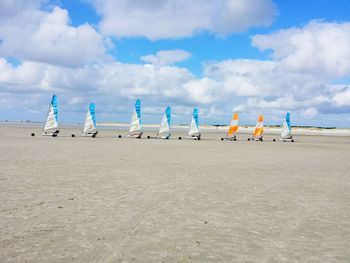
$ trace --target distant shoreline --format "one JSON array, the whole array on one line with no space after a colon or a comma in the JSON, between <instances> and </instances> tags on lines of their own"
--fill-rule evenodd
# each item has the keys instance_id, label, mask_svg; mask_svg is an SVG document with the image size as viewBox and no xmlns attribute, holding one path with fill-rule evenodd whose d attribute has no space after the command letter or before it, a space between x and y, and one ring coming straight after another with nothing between
<instances>
[{"instance_id":1,"label":"distant shoreline","mask_svg":"<svg viewBox=\"0 0 350 263\"><path fill-rule=\"evenodd\" d=\"M350 136L350 128L321 127L303 126L292 126L292 133L296 135L313 135L336 136ZM216 132L225 133L228 128L228 125L210 125L204 124L200 125L200 129L204 132ZM103 127L108 128L120 128L125 131L129 125L128 123L120 123L102 122L98 122L97 126L103 129ZM0 125L27 125L33 125L38 126L43 125L43 122L19 121L0 121ZM276 125L264 125L265 133L270 134L280 134L282 126ZM255 125L240 125L238 133L249 133L253 132ZM181 124L177 124L175 125L171 125L171 128L175 130L187 130L189 125ZM150 130L156 130L159 128L159 124L142 124L143 128ZM61 126L62 128L82 126L82 123L62 123Z\"/></svg>"}]
</instances>

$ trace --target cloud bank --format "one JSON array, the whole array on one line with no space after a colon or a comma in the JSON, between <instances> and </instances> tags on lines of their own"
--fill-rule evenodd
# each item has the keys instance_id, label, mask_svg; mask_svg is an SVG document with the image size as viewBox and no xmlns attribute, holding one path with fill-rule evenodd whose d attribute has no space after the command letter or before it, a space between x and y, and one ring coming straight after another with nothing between
<instances>
[{"instance_id":1,"label":"cloud bank","mask_svg":"<svg viewBox=\"0 0 350 263\"><path fill-rule=\"evenodd\" d=\"M118 62L108 54L112 47L109 37L143 36L151 39L188 37L202 30L223 34L240 31L255 25L269 25L276 12L272 1L262 1L254 6L254 1L222 1L214 8L211 1L105 1L95 3L102 16L100 31L88 23L74 27L70 23L68 10L55 6L42 10L40 1L21 1L18 6L13 6L11 1L1 1L0 34L0 106L2 110L0 119L12 119L21 118L43 120L52 92L59 95L60 110L63 121L83 120L86 107L92 100L96 102L99 119L106 121L128 121L133 100L138 97L142 99L146 122L153 122L162 115L165 105L173 106L174 121L183 123L189 120L192 107L199 106L201 121L209 123L227 123L233 110L239 110L242 122L254 123L257 113L265 113L269 123L279 123L287 110L291 111L298 124L312 124L329 126L342 125L350 113L350 85L341 81L350 75L350 22L336 23L313 21L302 27L289 28L268 34L252 36L252 44L261 50L271 52L270 60L234 59L203 63L203 75L199 77L178 64L190 58L192 54L185 50L160 50L154 54L145 54L140 58L143 63L129 64ZM115 30L122 26L112 19L122 19L127 12L130 17L123 22L135 30L130 35L117 31L109 32L108 23L118 24ZM238 18L250 10L254 20L246 16L242 21ZM185 18L191 14L198 15L198 19L190 19L188 25ZM120 12L121 16L107 14L109 9ZM154 18L146 16L149 9L154 9ZM164 25L156 28L158 21L162 21ZM212 16L220 16L222 20L215 20ZM149 21L145 31L141 26ZM235 23L235 19L240 20L241 24ZM265 8L264 14L258 13Z\"/></svg>"},{"instance_id":2,"label":"cloud bank","mask_svg":"<svg viewBox=\"0 0 350 263\"><path fill-rule=\"evenodd\" d=\"M260 26L269 26L273 21L276 15L277 11L275 6L271 0L218 0L214 1L210 0L154 0L150 1L138 0L121 0L117 1L111 0L91 0L102 17L100 24L101 31L105 34L120 37L145 37L152 40L190 37L197 33L205 31L212 32L216 34L223 35L244 31L251 27Z\"/></svg>"}]
</instances>

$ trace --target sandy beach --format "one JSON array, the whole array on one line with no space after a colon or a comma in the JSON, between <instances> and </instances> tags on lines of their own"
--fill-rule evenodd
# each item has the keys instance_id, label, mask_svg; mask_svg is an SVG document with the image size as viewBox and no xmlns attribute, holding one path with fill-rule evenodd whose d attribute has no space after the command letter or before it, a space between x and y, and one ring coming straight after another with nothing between
<instances>
[{"instance_id":1,"label":"sandy beach","mask_svg":"<svg viewBox=\"0 0 350 263\"><path fill-rule=\"evenodd\" d=\"M1 238L0 261L5 262L350 262L350 137L296 135L296 143L271 142L276 135L265 135L265 142L247 142L248 134L239 134L237 142L219 141L224 132L205 131L201 141L177 140L178 136L185 136L185 132L176 132L170 140L116 138L119 133L110 129L101 131L98 138L69 137L71 133L80 134L80 129L70 128L62 129L58 138L40 136L40 127L27 125L2 125L0 127L0 198L0 234ZM147 131L144 136L156 134L151 131ZM29 135L35 131L35 138Z\"/></svg>"}]
</instances>

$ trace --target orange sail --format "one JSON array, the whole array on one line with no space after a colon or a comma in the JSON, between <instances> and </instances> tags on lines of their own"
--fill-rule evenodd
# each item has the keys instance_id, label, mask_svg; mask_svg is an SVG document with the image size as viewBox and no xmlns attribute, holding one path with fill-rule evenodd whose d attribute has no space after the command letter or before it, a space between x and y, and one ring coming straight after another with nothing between
<instances>
[{"instance_id":1,"label":"orange sail","mask_svg":"<svg viewBox=\"0 0 350 263\"><path fill-rule=\"evenodd\" d=\"M254 131L253 138L258 138L262 137L264 129L263 124L263 122L264 118L262 114L260 114Z\"/></svg>"},{"instance_id":2,"label":"orange sail","mask_svg":"<svg viewBox=\"0 0 350 263\"><path fill-rule=\"evenodd\" d=\"M226 136L228 138L236 136L234 135L238 130L238 114L236 113L234 113L231 121L229 129Z\"/></svg>"}]
</instances>

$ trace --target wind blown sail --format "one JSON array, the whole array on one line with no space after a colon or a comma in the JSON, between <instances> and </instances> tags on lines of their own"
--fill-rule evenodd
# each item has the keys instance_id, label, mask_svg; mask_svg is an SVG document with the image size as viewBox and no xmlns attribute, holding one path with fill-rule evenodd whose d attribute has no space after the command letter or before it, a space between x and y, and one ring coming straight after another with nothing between
<instances>
[{"instance_id":1,"label":"wind blown sail","mask_svg":"<svg viewBox=\"0 0 350 263\"><path fill-rule=\"evenodd\" d=\"M263 133L264 131L263 122L264 118L262 114L260 114L258 118L258 119L254 132L253 137L254 139L258 139L262 138Z\"/></svg>"},{"instance_id":2,"label":"wind blown sail","mask_svg":"<svg viewBox=\"0 0 350 263\"><path fill-rule=\"evenodd\" d=\"M87 112L87 114L85 120L84 128L82 134L82 135L86 136L89 135L93 135L97 133L96 123L95 108L95 104L93 103L91 103Z\"/></svg>"},{"instance_id":3,"label":"wind blown sail","mask_svg":"<svg viewBox=\"0 0 350 263\"><path fill-rule=\"evenodd\" d=\"M192 118L188 135L190 137L197 137L199 138L201 134L200 133L198 122L198 109L196 108L194 108Z\"/></svg>"},{"instance_id":4,"label":"wind blown sail","mask_svg":"<svg viewBox=\"0 0 350 263\"><path fill-rule=\"evenodd\" d=\"M290 115L290 112L287 112L286 115L284 123L282 128L281 137L283 139L290 139L292 138L291 133Z\"/></svg>"},{"instance_id":5,"label":"wind blown sail","mask_svg":"<svg viewBox=\"0 0 350 263\"><path fill-rule=\"evenodd\" d=\"M132 136L141 137L142 133L141 120L141 103L139 99L137 99L135 103L135 104L131 120L129 132L129 136Z\"/></svg>"},{"instance_id":6,"label":"wind blown sail","mask_svg":"<svg viewBox=\"0 0 350 263\"><path fill-rule=\"evenodd\" d=\"M54 133L49 133L49 131L58 127L58 103L57 96L55 95L53 95L49 108L46 121L43 130L43 135L51 135Z\"/></svg>"},{"instance_id":7,"label":"wind blown sail","mask_svg":"<svg viewBox=\"0 0 350 263\"><path fill-rule=\"evenodd\" d=\"M226 135L227 140L228 139L237 137L236 136L235 134L238 130L238 114L236 113L234 113L232 117L232 118L229 129Z\"/></svg>"},{"instance_id":8,"label":"wind blown sail","mask_svg":"<svg viewBox=\"0 0 350 263\"><path fill-rule=\"evenodd\" d=\"M170 133L171 115L171 108L169 107L167 107L162 119L158 133L157 137L160 138L169 138L171 134Z\"/></svg>"}]
</instances>

